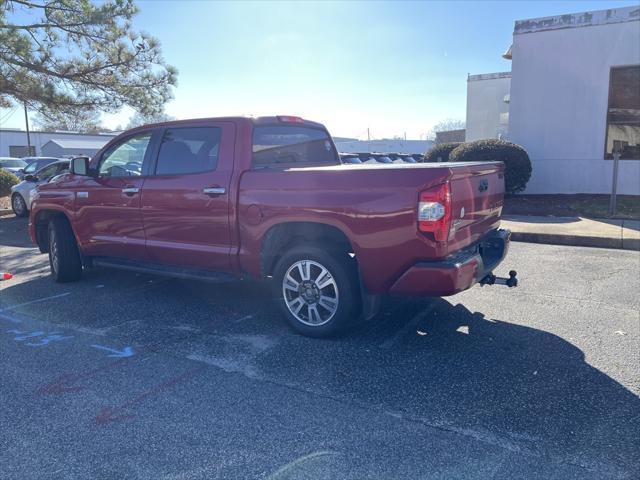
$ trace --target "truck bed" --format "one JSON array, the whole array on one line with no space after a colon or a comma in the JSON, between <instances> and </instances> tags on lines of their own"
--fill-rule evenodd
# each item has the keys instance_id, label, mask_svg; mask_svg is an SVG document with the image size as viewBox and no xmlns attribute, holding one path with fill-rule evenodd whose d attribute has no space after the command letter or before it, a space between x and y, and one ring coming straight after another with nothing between
<instances>
[{"instance_id":1,"label":"truck bed","mask_svg":"<svg viewBox=\"0 0 640 480\"><path fill-rule=\"evenodd\" d=\"M449 255L476 242L489 232L498 228L503 203L504 181L504 165L500 162L478 163L366 164L284 168L269 168L246 171L241 177L238 195L238 216L241 268L259 276L259 254L261 246L257 239L264 238L270 228L280 222L317 222L333 226L345 234L350 240L368 290L373 293L383 292L411 265L424 260L444 259ZM452 200L452 232L447 242L439 242L417 229L417 206L420 192L449 181ZM484 181L489 186L485 191L478 191Z\"/></svg>"}]
</instances>

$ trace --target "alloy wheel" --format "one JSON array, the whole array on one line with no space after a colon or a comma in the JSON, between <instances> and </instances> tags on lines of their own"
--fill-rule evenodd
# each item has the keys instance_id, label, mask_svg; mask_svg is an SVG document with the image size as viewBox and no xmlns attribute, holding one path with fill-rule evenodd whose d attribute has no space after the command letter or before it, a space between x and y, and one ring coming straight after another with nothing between
<instances>
[{"instance_id":1,"label":"alloy wheel","mask_svg":"<svg viewBox=\"0 0 640 480\"><path fill-rule=\"evenodd\" d=\"M315 261L309 260L301 260L294 263L285 273L282 286L284 299L289 312L301 323L311 326L322 326L331 320L337 311L339 303L339 293L336 281L327 268Z\"/></svg>"},{"instance_id":2,"label":"alloy wheel","mask_svg":"<svg viewBox=\"0 0 640 480\"><path fill-rule=\"evenodd\" d=\"M59 271L59 255L56 234L55 229L50 230L50 246L51 264L54 271L57 272Z\"/></svg>"},{"instance_id":3,"label":"alloy wheel","mask_svg":"<svg viewBox=\"0 0 640 480\"><path fill-rule=\"evenodd\" d=\"M12 206L14 211L16 215L20 216L24 215L24 214L26 210L26 205L24 201L24 200L20 194L15 194L12 198Z\"/></svg>"}]
</instances>

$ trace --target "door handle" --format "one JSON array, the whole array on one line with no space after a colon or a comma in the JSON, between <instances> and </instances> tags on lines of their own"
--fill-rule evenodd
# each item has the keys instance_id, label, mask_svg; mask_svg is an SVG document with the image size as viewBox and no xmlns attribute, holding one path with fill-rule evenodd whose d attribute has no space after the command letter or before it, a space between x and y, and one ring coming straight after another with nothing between
<instances>
[{"instance_id":1,"label":"door handle","mask_svg":"<svg viewBox=\"0 0 640 480\"><path fill-rule=\"evenodd\" d=\"M139 193L140 188L136 187L126 187L122 189L122 193L123 193L130 196Z\"/></svg>"},{"instance_id":2,"label":"door handle","mask_svg":"<svg viewBox=\"0 0 640 480\"><path fill-rule=\"evenodd\" d=\"M211 196L217 195L221 195L226 193L226 189L223 187L209 187L203 189L203 193L204 193Z\"/></svg>"}]
</instances>

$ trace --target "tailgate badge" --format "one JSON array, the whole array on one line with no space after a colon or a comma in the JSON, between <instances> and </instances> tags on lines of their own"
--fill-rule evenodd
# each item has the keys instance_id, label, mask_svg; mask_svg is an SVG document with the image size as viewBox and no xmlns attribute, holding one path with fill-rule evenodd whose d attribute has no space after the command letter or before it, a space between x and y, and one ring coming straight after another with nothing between
<instances>
[{"instance_id":1,"label":"tailgate badge","mask_svg":"<svg viewBox=\"0 0 640 480\"><path fill-rule=\"evenodd\" d=\"M483 192L487 190L488 188L488 180L486 179L482 179L484 180L481 180L478 188L480 192Z\"/></svg>"},{"instance_id":2,"label":"tailgate badge","mask_svg":"<svg viewBox=\"0 0 640 480\"><path fill-rule=\"evenodd\" d=\"M460 211L460 218L464 218L465 212L465 210L463 206Z\"/></svg>"}]
</instances>

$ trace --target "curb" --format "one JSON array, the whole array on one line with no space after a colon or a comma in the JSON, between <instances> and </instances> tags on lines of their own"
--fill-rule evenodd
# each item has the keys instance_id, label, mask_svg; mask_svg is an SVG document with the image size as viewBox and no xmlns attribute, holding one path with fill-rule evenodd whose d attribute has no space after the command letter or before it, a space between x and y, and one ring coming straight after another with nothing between
<instances>
[{"instance_id":1,"label":"curb","mask_svg":"<svg viewBox=\"0 0 640 480\"><path fill-rule=\"evenodd\" d=\"M12 209L0 209L0 217L8 215L13 214L13 213Z\"/></svg>"},{"instance_id":2,"label":"curb","mask_svg":"<svg viewBox=\"0 0 640 480\"><path fill-rule=\"evenodd\" d=\"M631 250L640 251L640 240L634 239L627 239L607 237L597 237L573 235L551 234L512 231L511 240L520 242L524 242L556 245L579 246L618 249Z\"/></svg>"}]
</instances>

